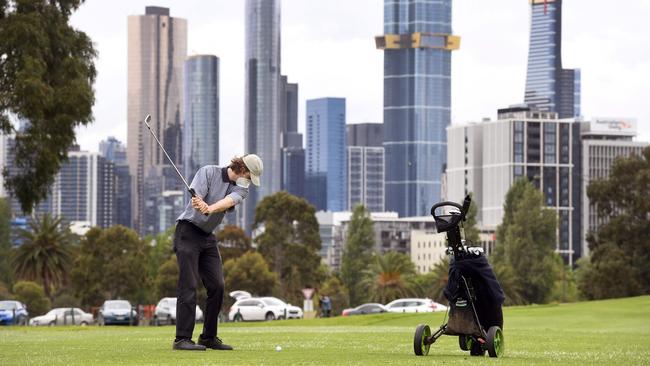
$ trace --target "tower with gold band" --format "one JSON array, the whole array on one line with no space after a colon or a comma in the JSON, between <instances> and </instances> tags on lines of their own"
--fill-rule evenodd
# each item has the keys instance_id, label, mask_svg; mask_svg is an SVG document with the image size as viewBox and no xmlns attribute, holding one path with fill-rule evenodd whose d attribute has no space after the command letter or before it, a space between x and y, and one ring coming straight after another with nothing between
<instances>
[{"instance_id":1,"label":"tower with gold band","mask_svg":"<svg viewBox=\"0 0 650 366\"><path fill-rule=\"evenodd\" d=\"M376 48L384 51L384 142L386 165L386 210L398 212L400 216L426 216L431 204L441 199L441 179L446 163L446 129L451 119L451 51L459 49L460 37L452 35L451 18L451 0L384 0L384 34L375 38Z\"/></svg>"}]
</instances>

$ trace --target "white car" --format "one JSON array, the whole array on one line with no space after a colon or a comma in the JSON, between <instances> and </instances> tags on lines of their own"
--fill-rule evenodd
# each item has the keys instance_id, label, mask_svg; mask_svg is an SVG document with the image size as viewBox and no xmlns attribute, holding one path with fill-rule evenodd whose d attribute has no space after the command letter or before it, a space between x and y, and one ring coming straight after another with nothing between
<instances>
[{"instance_id":1,"label":"white car","mask_svg":"<svg viewBox=\"0 0 650 366\"><path fill-rule=\"evenodd\" d=\"M386 305L388 312L407 313L429 312L440 311L445 311L448 309L445 305L437 303L430 299L412 298L406 298L402 299L398 299L391 302Z\"/></svg>"},{"instance_id":2,"label":"white car","mask_svg":"<svg viewBox=\"0 0 650 366\"><path fill-rule=\"evenodd\" d=\"M54 308L44 315L38 316L30 319L29 324L33 326L42 326L65 325L79 325L84 326L94 323L93 315L85 312L78 308Z\"/></svg>"},{"instance_id":3,"label":"white car","mask_svg":"<svg viewBox=\"0 0 650 366\"><path fill-rule=\"evenodd\" d=\"M240 297L233 305L230 309L228 316L229 321L243 321L270 320L290 318L294 318L298 319L303 317L303 311L299 308L285 303L281 300L273 297L268 297L256 298Z\"/></svg>"},{"instance_id":4,"label":"white car","mask_svg":"<svg viewBox=\"0 0 650 366\"><path fill-rule=\"evenodd\" d=\"M154 324L159 325L167 324L168 325L172 325L176 323L176 310L177 298L173 297L167 297L162 299L161 299L155 308L154 315ZM201 310L197 304L196 309L196 314L195 321L202 321L204 316Z\"/></svg>"}]
</instances>

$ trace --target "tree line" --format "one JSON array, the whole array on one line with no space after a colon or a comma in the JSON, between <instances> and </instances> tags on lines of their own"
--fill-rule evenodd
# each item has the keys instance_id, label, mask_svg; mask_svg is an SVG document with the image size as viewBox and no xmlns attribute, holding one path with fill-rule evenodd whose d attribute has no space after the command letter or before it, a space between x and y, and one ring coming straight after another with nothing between
<instances>
[{"instance_id":1,"label":"tree line","mask_svg":"<svg viewBox=\"0 0 650 366\"><path fill-rule=\"evenodd\" d=\"M497 227L497 245L490 259L506 295L506 304L548 303L650 294L650 202L646 199L650 185L650 147L642 155L616 159L610 178L596 181L589 185L588 194L600 216L609 220L588 237L591 255L578 261L577 269L569 268L555 251L557 223L557 213L544 207L543 194L527 179L517 179L506 195L502 224ZM440 302L446 302L441 293L447 281L449 262L446 258L425 274L418 274L414 264L407 255L395 252L376 253L371 215L361 204L353 209L344 247L340 272L333 272L320 261L321 240L314 207L301 198L280 192L263 199L256 209L254 227L264 229L254 245L241 228L226 225L217 235L224 266L226 291L245 290L259 296L274 295L298 305L302 304L301 288L316 288L318 294L330 296L335 315L346 307L372 301L386 303L400 297L428 297ZM124 298L138 304L152 304L162 297L175 296L178 269L172 248L173 228L155 237L141 238L127 227L93 228L82 236L75 236L61 224L61 219L47 216L37 217L27 230L20 230L21 246L13 248L10 241L10 211L8 201L0 198L0 298L12 297L24 300L32 310L46 310L52 306L99 306L105 299ZM479 243L476 221L477 207L472 203L465 226L465 237L468 243ZM199 305L205 298L205 293L199 292ZM233 299L226 299L227 307Z\"/></svg>"}]
</instances>

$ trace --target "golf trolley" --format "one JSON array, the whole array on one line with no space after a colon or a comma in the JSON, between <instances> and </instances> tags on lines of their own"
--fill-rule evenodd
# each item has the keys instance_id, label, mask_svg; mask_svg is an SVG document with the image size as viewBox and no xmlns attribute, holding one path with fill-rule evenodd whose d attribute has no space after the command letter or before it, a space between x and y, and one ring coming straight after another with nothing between
<instances>
[{"instance_id":1,"label":"golf trolley","mask_svg":"<svg viewBox=\"0 0 650 366\"><path fill-rule=\"evenodd\" d=\"M450 264L449 281L444 291L445 296L449 302L448 314L449 318L433 335L429 326L421 323L416 329L414 337L414 351L416 355L423 356L428 354L430 346L442 335L458 336L461 350L470 352L471 356L484 356L486 350L490 357L501 357L504 350L502 305L504 298L503 292L481 248L467 247L461 237L460 227L470 206L471 198L468 194L462 206L453 202L441 202L432 206L431 211L439 233L446 232L448 244L447 253L454 256ZM446 214L436 213L436 209L447 206L454 207Z\"/></svg>"}]
</instances>

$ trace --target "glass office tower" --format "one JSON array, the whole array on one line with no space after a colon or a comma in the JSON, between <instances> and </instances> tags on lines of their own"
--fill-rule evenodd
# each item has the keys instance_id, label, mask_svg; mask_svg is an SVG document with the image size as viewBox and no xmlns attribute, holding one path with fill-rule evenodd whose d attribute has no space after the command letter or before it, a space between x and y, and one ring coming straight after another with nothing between
<instances>
[{"instance_id":1,"label":"glass office tower","mask_svg":"<svg viewBox=\"0 0 650 366\"><path fill-rule=\"evenodd\" d=\"M189 183L198 169L205 165L219 165L219 58L213 55L195 55L187 58L184 67L184 114L182 135L183 139L183 163L184 175Z\"/></svg>"},{"instance_id":2,"label":"glass office tower","mask_svg":"<svg viewBox=\"0 0 650 366\"><path fill-rule=\"evenodd\" d=\"M560 118L571 118L580 116L580 69L563 69L561 59L561 30L562 0L529 0L531 7L531 26L525 97L525 103L534 108L544 111L557 112Z\"/></svg>"},{"instance_id":3,"label":"glass office tower","mask_svg":"<svg viewBox=\"0 0 650 366\"><path fill-rule=\"evenodd\" d=\"M451 51L459 48L460 38L452 35L451 18L451 0L432 1L418 0L384 0L384 35L376 37L376 47L384 51L384 143L386 163L386 210L398 212L400 216L427 216L431 205L441 199L441 176L445 168L447 146L446 127L450 124L451 104Z\"/></svg>"},{"instance_id":4,"label":"glass office tower","mask_svg":"<svg viewBox=\"0 0 650 366\"><path fill-rule=\"evenodd\" d=\"M346 169L346 106L344 98L321 98L307 101L306 132L306 162L307 198L318 210L333 211L343 211L347 209L346 192L347 194Z\"/></svg>"},{"instance_id":5,"label":"glass office tower","mask_svg":"<svg viewBox=\"0 0 650 366\"><path fill-rule=\"evenodd\" d=\"M264 165L264 172L261 178L261 185L250 190L248 198L244 202L244 226L246 230L250 229L254 215L254 211L257 204L263 197L278 192L281 188L281 124L280 120L281 62L280 34L281 28L280 21L281 7L280 0L246 0L245 7L245 56L246 60L245 89L245 149L245 153L254 153L260 156Z\"/></svg>"}]
</instances>

